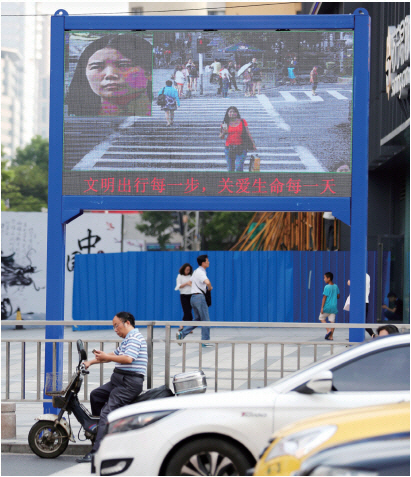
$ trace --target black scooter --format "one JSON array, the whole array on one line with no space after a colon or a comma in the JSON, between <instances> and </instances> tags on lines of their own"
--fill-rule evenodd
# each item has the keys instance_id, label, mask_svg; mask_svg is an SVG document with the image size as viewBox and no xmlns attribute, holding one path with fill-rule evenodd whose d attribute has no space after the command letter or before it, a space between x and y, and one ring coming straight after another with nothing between
<instances>
[{"instance_id":1,"label":"black scooter","mask_svg":"<svg viewBox=\"0 0 411 477\"><path fill-rule=\"evenodd\" d=\"M84 364L87 359L87 355L82 340L77 340L77 346L79 357L79 362L69 384L63 389L58 375L48 372L45 388L45 394L52 396L53 407L60 409L59 414L44 414L37 417L37 421L30 430L28 440L31 450L41 458L55 458L62 454L67 448L69 441L75 442L70 423L63 417L65 413L74 415L83 428L85 437L93 444L96 437L99 421L99 417L91 414L79 401L78 397L85 375L89 373ZM138 396L135 402L171 396L175 394L166 386L162 386L147 391Z\"/></svg>"}]
</instances>

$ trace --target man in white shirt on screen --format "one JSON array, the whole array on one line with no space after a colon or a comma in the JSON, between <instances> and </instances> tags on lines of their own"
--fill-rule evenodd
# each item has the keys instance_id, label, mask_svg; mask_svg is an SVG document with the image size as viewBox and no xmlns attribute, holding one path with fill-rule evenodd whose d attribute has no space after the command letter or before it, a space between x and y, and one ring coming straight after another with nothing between
<instances>
[{"instance_id":1,"label":"man in white shirt on screen","mask_svg":"<svg viewBox=\"0 0 411 477\"><path fill-rule=\"evenodd\" d=\"M199 267L194 272L191 280L192 284L191 289L192 294L190 302L191 304L194 316L194 321L210 321L207 302L206 303L205 294L208 288L211 292L212 288L210 281L207 276L206 270L209 266L209 260L207 255L200 255L197 259ZM177 340L183 340L190 332L196 328L196 326L185 326L182 331L177 332L176 337ZM201 327L201 340L210 340L210 327ZM203 343L201 347L210 347L214 345L207 343Z\"/></svg>"}]
</instances>

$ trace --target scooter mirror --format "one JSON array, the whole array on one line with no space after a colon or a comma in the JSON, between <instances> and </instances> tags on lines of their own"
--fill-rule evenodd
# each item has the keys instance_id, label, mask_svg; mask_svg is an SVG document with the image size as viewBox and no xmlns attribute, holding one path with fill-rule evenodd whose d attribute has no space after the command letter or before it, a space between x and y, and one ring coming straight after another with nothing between
<instances>
[{"instance_id":1,"label":"scooter mirror","mask_svg":"<svg viewBox=\"0 0 411 477\"><path fill-rule=\"evenodd\" d=\"M80 360L87 360L87 354L84 348L83 342L80 338L78 341L77 339L77 347L80 358Z\"/></svg>"}]
</instances>

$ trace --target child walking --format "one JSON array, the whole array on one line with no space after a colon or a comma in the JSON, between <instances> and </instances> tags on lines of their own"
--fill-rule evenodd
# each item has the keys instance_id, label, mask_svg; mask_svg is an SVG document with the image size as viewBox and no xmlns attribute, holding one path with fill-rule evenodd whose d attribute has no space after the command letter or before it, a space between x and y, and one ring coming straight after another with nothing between
<instances>
[{"instance_id":1,"label":"child walking","mask_svg":"<svg viewBox=\"0 0 411 477\"><path fill-rule=\"evenodd\" d=\"M322 301L320 314L319 319L322 323L326 323L327 317L330 323L335 323L336 315L338 312L337 301L340 297L339 289L337 285L333 283L333 273L329 272L324 274L324 281L326 284L324 288ZM334 328L327 328L325 338L327 340L333 340Z\"/></svg>"}]
</instances>

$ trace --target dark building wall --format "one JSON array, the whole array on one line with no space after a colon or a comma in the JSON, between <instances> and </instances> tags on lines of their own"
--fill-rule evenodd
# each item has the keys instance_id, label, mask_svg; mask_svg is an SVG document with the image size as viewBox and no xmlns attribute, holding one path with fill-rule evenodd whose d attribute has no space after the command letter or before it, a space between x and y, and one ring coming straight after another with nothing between
<instances>
[{"instance_id":1,"label":"dark building wall","mask_svg":"<svg viewBox=\"0 0 411 477\"><path fill-rule=\"evenodd\" d=\"M357 8L365 8L371 16L370 88L369 155L368 241L368 250L377 250L380 243L385 251L390 250L392 255L391 276L391 286L396 293L404 298L404 321L409 322L409 274L410 244L409 223L410 171L409 125L404 127L410 116L409 101L409 91L406 99L388 98L386 91L386 41L389 26L397 26L410 12L410 2L340 2L336 3L322 3L317 14L352 14ZM350 245L350 229L343 224L341 242L343 250L348 250Z\"/></svg>"}]
</instances>

